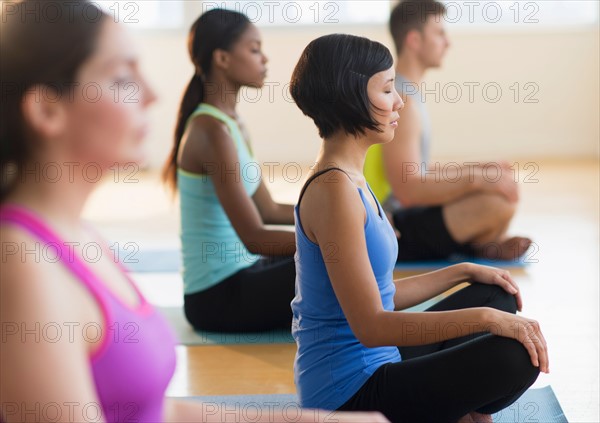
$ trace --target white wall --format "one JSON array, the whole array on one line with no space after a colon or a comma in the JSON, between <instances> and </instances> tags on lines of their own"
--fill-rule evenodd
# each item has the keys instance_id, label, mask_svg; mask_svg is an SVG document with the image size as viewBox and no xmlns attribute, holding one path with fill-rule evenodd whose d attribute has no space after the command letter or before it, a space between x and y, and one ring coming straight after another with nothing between
<instances>
[{"instance_id":1,"label":"white wall","mask_svg":"<svg viewBox=\"0 0 600 423\"><path fill-rule=\"evenodd\" d=\"M435 91L435 83L440 82L439 102L430 93L426 98L433 122L434 141L432 157L468 159L530 159L598 157L599 131L599 33L596 27L584 29L552 29L511 32L468 29L450 31L451 45L443 67L428 74L426 88ZM242 93L239 109L249 129L257 158L262 162L269 161L311 163L315 156L320 142L313 124L293 104L284 90L300 53L309 41L325 33L343 32L366 36L392 46L385 26L345 26L328 24L319 27L289 28L266 28L262 30L264 49L270 59L268 81L272 86L260 92L248 89ZM152 108L153 126L147 141L150 166L156 167L162 164L171 146L174 122L182 92L192 74L192 68L186 53L186 33L182 31L162 33L152 31L134 33L141 51L143 69L160 96L160 101ZM482 88L487 83L497 84L503 91L498 102L492 103L483 97ZM539 90L533 97L538 103L525 103L523 98L538 86ZM480 83L474 90L474 102L469 101L469 90L465 83ZM449 102L456 94L455 85L462 87L462 98L456 103ZM520 102L514 100L516 81L520 84ZM494 97L496 90L490 85L487 94ZM526 82L536 84L525 89Z\"/></svg>"}]
</instances>

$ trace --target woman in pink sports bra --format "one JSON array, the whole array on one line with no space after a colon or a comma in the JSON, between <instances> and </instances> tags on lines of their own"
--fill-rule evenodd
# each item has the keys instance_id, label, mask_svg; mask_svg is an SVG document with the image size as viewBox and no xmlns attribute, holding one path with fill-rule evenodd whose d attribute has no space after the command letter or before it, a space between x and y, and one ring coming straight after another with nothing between
<instances>
[{"instance_id":1,"label":"woman in pink sports bra","mask_svg":"<svg viewBox=\"0 0 600 423\"><path fill-rule=\"evenodd\" d=\"M146 109L156 98L139 71L136 53L124 29L91 3L80 1L52 1L52 11L40 0L27 0L3 5L0 29L0 71L2 90L2 107L0 119L1 172L0 215L2 258L0 289L0 421L105 421L109 422L220 421L223 416L218 406L207 409L203 404L165 399L165 392L175 369L175 337L165 321L147 301L113 258L104 241L80 220L81 212L102 174L110 173L110 167L139 161L147 122ZM378 413L305 413L300 421L312 421L335 417L339 421L385 421ZM263 415L265 421L285 420L284 414Z\"/></svg>"}]
</instances>

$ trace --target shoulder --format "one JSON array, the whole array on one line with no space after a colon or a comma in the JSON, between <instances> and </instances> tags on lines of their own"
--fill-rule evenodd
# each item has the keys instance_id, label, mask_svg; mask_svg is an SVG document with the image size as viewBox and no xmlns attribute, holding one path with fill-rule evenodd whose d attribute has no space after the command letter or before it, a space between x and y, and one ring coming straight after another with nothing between
<instances>
[{"instance_id":1,"label":"shoulder","mask_svg":"<svg viewBox=\"0 0 600 423\"><path fill-rule=\"evenodd\" d=\"M333 203L339 200L349 198L355 198L357 194L357 187L347 174L337 169L333 169L315 176L310 176L313 178L305 189L304 198L313 199Z\"/></svg>"},{"instance_id":2,"label":"shoulder","mask_svg":"<svg viewBox=\"0 0 600 423\"><path fill-rule=\"evenodd\" d=\"M340 222L357 221L363 222L366 217L364 208L357 187L344 172L337 170L331 170L314 178L307 187L302 198L300 205L300 209L302 216L302 222L306 220L307 226L329 226Z\"/></svg>"},{"instance_id":3,"label":"shoulder","mask_svg":"<svg viewBox=\"0 0 600 423\"><path fill-rule=\"evenodd\" d=\"M212 116L205 114L197 115L191 118L184 134L184 138L188 138L188 141L197 142L226 138L230 138L229 130L226 124L222 121Z\"/></svg>"},{"instance_id":4,"label":"shoulder","mask_svg":"<svg viewBox=\"0 0 600 423\"><path fill-rule=\"evenodd\" d=\"M202 162L219 161L228 157L235 157L235 145L228 128L224 122L210 115L202 114L191 118L181 140L179 163L181 167L187 170L199 173L205 171L199 159L202 158Z\"/></svg>"},{"instance_id":5,"label":"shoulder","mask_svg":"<svg viewBox=\"0 0 600 423\"><path fill-rule=\"evenodd\" d=\"M33 237L26 231L12 225L3 224L1 228L2 252L1 290L0 301L3 310L2 317L3 322L7 318L13 321L28 320L35 317L35 321L55 321L80 320L88 313L80 305L88 302L89 296L75 278L62 263L59 254L53 245ZM65 303L75 304L71 307L65 307Z\"/></svg>"}]
</instances>

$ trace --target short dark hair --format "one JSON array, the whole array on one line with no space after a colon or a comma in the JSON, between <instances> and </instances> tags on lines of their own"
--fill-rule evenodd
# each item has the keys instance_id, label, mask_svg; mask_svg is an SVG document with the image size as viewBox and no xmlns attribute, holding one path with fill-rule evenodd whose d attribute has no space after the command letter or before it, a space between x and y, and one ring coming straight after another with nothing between
<instances>
[{"instance_id":1,"label":"short dark hair","mask_svg":"<svg viewBox=\"0 0 600 423\"><path fill-rule=\"evenodd\" d=\"M411 30L423 31L422 30L429 16L443 16L446 12L446 8L443 3L433 0L401 0L393 9L390 16L389 27L398 55L402 51L405 39Z\"/></svg>"},{"instance_id":2,"label":"short dark hair","mask_svg":"<svg viewBox=\"0 0 600 423\"><path fill-rule=\"evenodd\" d=\"M375 74L390 69L393 65L393 58L389 50L384 45L366 38L343 34L331 34L314 39L304 50L294 70L291 80L290 91L293 99L305 115L312 118L322 138L328 138L340 129L355 136L365 133L366 129L380 131L378 124L371 115L372 105L369 99L367 89L368 80Z\"/></svg>"}]
</instances>

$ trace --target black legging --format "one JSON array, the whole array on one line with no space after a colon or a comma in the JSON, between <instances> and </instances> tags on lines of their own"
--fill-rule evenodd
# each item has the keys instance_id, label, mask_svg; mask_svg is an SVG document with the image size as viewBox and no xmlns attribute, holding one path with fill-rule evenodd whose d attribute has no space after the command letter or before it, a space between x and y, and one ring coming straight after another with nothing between
<instances>
[{"instance_id":1,"label":"black legging","mask_svg":"<svg viewBox=\"0 0 600 423\"><path fill-rule=\"evenodd\" d=\"M530 357L524 346L516 340L483 332L474 335L428 345L411 347L400 347L402 362L382 365L340 410L381 411L391 422L453 422L472 411L490 415L505 408L518 399L537 378L540 370L531 364ZM435 304L425 311L439 311L478 307L491 307L516 314L516 302L513 296L497 286L474 283Z\"/></svg>"},{"instance_id":2,"label":"black legging","mask_svg":"<svg viewBox=\"0 0 600 423\"><path fill-rule=\"evenodd\" d=\"M184 307L187 320L197 329L224 332L249 332L291 328L292 315L290 303L295 294L295 263L293 257L262 257L255 264L238 272L210 288L201 292L184 296Z\"/></svg>"}]
</instances>

